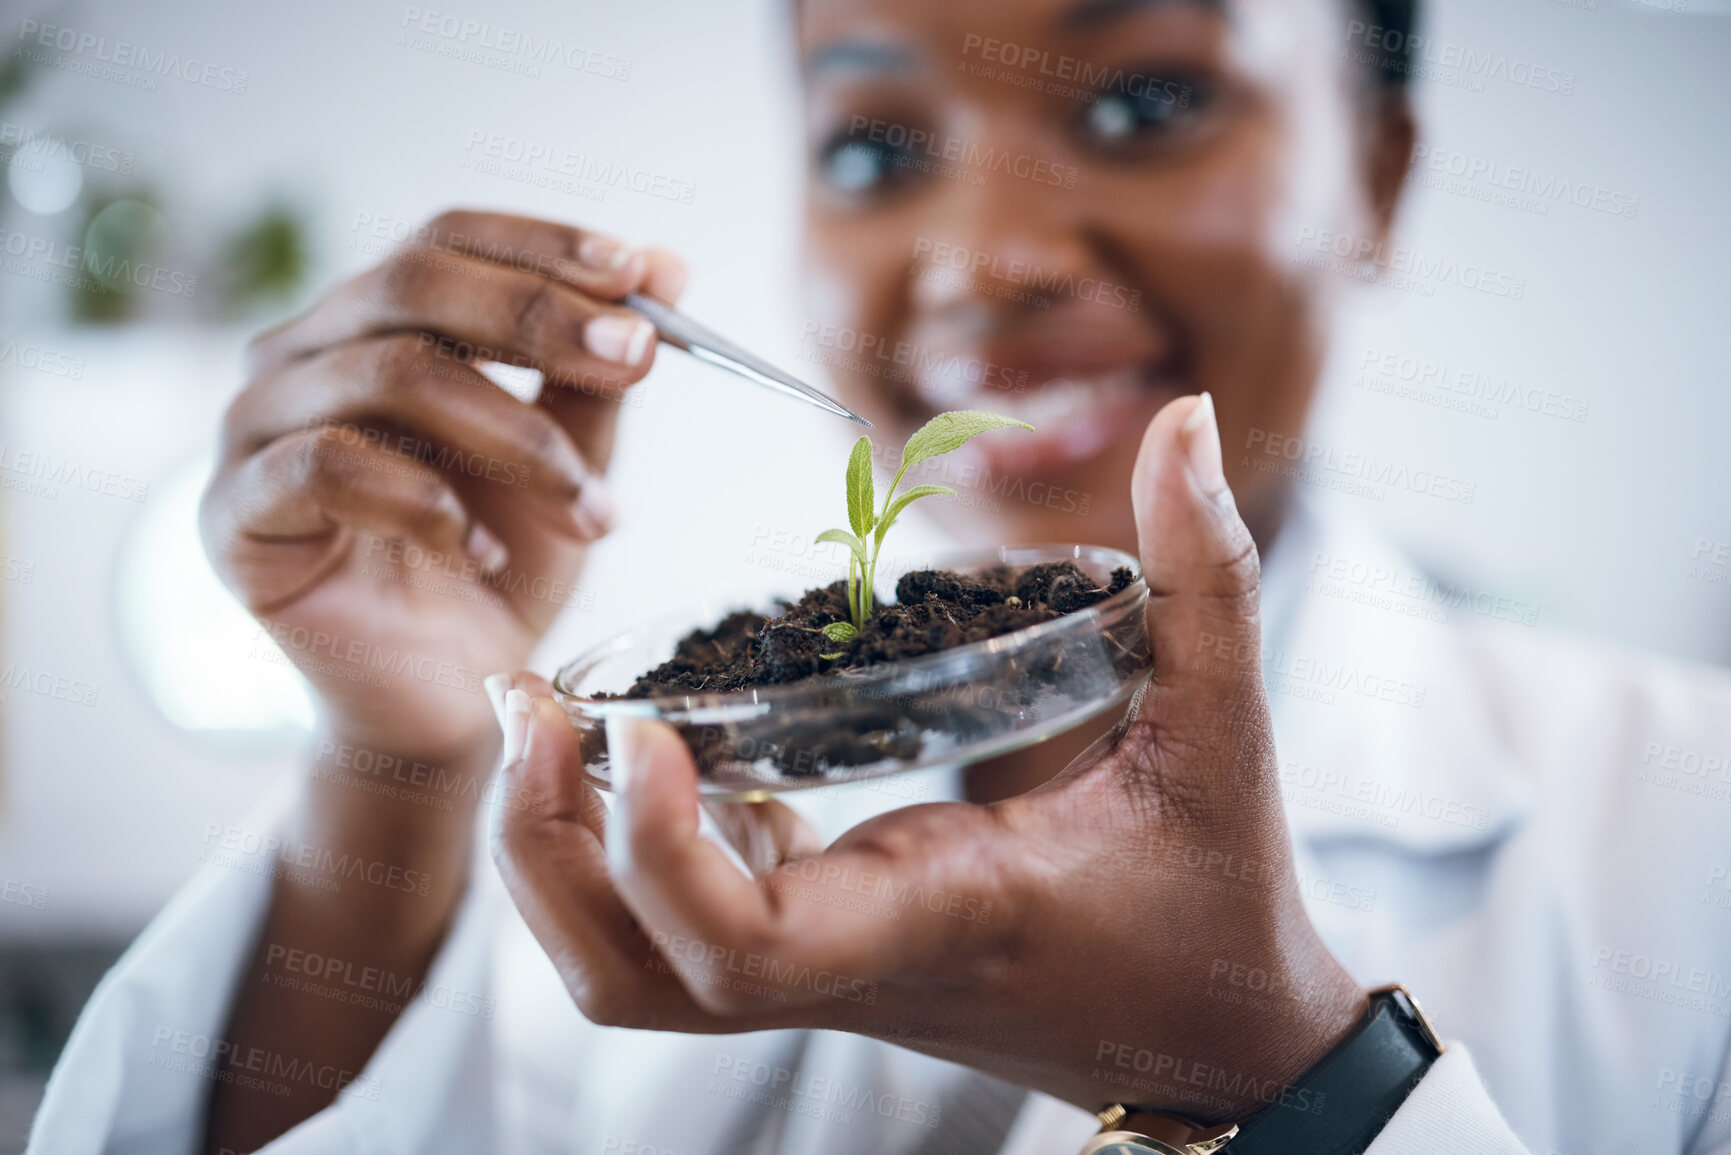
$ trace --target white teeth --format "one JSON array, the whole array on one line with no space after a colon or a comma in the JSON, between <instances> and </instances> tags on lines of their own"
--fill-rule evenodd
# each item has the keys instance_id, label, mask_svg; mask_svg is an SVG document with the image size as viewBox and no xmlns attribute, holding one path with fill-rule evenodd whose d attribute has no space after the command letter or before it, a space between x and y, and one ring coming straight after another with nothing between
<instances>
[{"instance_id":1,"label":"white teeth","mask_svg":"<svg viewBox=\"0 0 1731 1155\"><path fill-rule=\"evenodd\" d=\"M926 400L935 406L985 408L1044 429L1055 429L1138 392L1142 374L1139 368L1126 368L1093 375L1052 378L1014 390L984 384L948 374L925 378L919 383Z\"/></svg>"}]
</instances>

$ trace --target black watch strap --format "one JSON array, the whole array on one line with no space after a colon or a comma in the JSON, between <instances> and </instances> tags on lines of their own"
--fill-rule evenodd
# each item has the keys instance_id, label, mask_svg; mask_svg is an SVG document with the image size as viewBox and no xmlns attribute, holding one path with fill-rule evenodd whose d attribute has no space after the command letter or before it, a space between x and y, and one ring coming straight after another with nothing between
<instances>
[{"instance_id":1,"label":"black watch strap","mask_svg":"<svg viewBox=\"0 0 1731 1155\"><path fill-rule=\"evenodd\" d=\"M1289 1088L1279 1100L1242 1123L1238 1133L1226 1148L1226 1155L1362 1155L1443 1050L1421 1009L1404 989L1397 986L1372 990L1366 1014L1354 1030Z\"/></svg>"}]
</instances>

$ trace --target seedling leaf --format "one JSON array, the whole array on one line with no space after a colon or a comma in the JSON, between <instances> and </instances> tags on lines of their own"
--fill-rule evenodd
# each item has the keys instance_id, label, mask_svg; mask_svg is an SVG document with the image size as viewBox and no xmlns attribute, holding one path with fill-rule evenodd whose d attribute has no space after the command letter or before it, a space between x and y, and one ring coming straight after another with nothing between
<instances>
[{"instance_id":1,"label":"seedling leaf","mask_svg":"<svg viewBox=\"0 0 1731 1155\"><path fill-rule=\"evenodd\" d=\"M949 487L934 485L921 485L905 492L894 499L878 524L875 536L875 545L881 546L884 535L906 507L914 501L922 497L940 495L953 495L957 492Z\"/></svg>"},{"instance_id":2,"label":"seedling leaf","mask_svg":"<svg viewBox=\"0 0 1731 1155\"><path fill-rule=\"evenodd\" d=\"M837 621L824 626L821 631L829 640L840 643L846 643L857 637L859 632L849 621Z\"/></svg>"},{"instance_id":3,"label":"seedling leaf","mask_svg":"<svg viewBox=\"0 0 1731 1155\"><path fill-rule=\"evenodd\" d=\"M941 494L954 495L955 491L943 486L921 485L897 497L896 491L909 467L956 449L981 433L1013 425L1030 431L1033 427L1023 422L982 411L958 411L938 415L921 427L904 446L901 466L886 491L883 511L874 517L875 491L869 437L858 438L850 455L846 477L849 522L853 532L833 528L818 535L816 542L835 542L847 546L852 556L848 564L847 599L851 623L837 623L824 629L825 637L845 641L857 636L873 612L875 571L886 532L907 506L919 498ZM819 655L827 660L842 656L836 653Z\"/></svg>"},{"instance_id":4,"label":"seedling leaf","mask_svg":"<svg viewBox=\"0 0 1731 1155\"><path fill-rule=\"evenodd\" d=\"M873 508L875 499L871 456L872 444L869 437L862 436L855 442L847 467L847 496L849 521L855 535L862 541L872 532L874 515Z\"/></svg>"},{"instance_id":5,"label":"seedling leaf","mask_svg":"<svg viewBox=\"0 0 1731 1155\"><path fill-rule=\"evenodd\" d=\"M831 529L819 534L815 540L819 543L832 542L846 545L862 566L866 563L867 558L865 544L857 537L848 531L839 529Z\"/></svg>"},{"instance_id":6,"label":"seedling leaf","mask_svg":"<svg viewBox=\"0 0 1731 1155\"><path fill-rule=\"evenodd\" d=\"M1013 426L1031 430L1032 426L1020 421L981 411L954 411L937 415L912 435L904 447L901 467L903 471L923 461L955 450L977 435L994 429Z\"/></svg>"}]
</instances>

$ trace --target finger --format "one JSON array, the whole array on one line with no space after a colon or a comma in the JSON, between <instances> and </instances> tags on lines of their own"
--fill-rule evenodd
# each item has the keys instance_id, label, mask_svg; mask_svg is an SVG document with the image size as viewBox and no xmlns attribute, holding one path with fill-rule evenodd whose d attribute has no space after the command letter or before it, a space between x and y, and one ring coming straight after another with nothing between
<instances>
[{"instance_id":1,"label":"finger","mask_svg":"<svg viewBox=\"0 0 1731 1155\"><path fill-rule=\"evenodd\" d=\"M688 282L688 268L678 256L666 250L655 248L643 250L648 266L642 289L648 295L670 305L676 305Z\"/></svg>"},{"instance_id":2,"label":"finger","mask_svg":"<svg viewBox=\"0 0 1731 1155\"><path fill-rule=\"evenodd\" d=\"M765 1013L723 1018L711 1014L690 996L682 979L656 948L617 893L607 870L603 831L605 810L598 793L581 777L581 749L576 732L550 697L529 697L525 689L551 688L532 675L518 674L503 694L505 741L498 791L490 823L492 852L509 893L586 1017L602 1025L709 1033L797 1025L784 1007L770 1008ZM543 806L515 806L504 801L513 797L545 801Z\"/></svg>"},{"instance_id":3,"label":"finger","mask_svg":"<svg viewBox=\"0 0 1731 1155\"><path fill-rule=\"evenodd\" d=\"M628 909L620 901L609 879L601 833L604 809L598 794L573 769L580 761L576 733L551 698L531 697L514 687L505 694L504 749L489 825L491 853L510 896L586 1018L601 1024L686 1029L697 1011L674 974L653 967L654 953ZM513 798L536 800L542 804L522 807L506 803Z\"/></svg>"},{"instance_id":4,"label":"finger","mask_svg":"<svg viewBox=\"0 0 1731 1155\"><path fill-rule=\"evenodd\" d=\"M411 248L399 250L375 268L347 282L307 313L259 338L251 348L255 371L262 371L346 341L401 332L438 334L432 354L457 360L491 360L537 369L546 380L616 395L646 372L654 359L655 329L643 316L628 308L595 300L564 283L510 267L450 253Z\"/></svg>"},{"instance_id":5,"label":"finger","mask_svg":"<svg viewBox=\"0 0 1731 1155\"><path fill-rule=\"evenodd\" d=\"M1247 680L1260 683L1259 561L1254 542L1243 522L1225 480L1212 400L1207 393L1171 402L1149 423L1133 474L1132 495L1143 570L1150 593L1147 621L1154 654L1154 680L1163 685L1230 690Z\"/></svg>"},{"instance_id":6,"label":"finger","mask_svg":"<svg viewBox=\"0 0 1731 1155\"><path fill-rule=\"evenodd\" d=\"M465 362L426 357L431 337L406 334L349 342L291 362L265 375L235 400L224 426L230 452L246 454L288 432L335 423L351 425L350 436L372 442L400 457L442 468L458 485L525 490L543 499L561 530L581 541L595 540L607 531L611 505L568 432L541 407L522 403Z\"/></svg>"},{"instance_id":7,"label":"finger","mask_svg":"<svg viewBox=\"0 0 1731 1155\"><path fill-rule=\"evenodd\" d=\"M609 763L615 794L606 854L616 891L660 947L699 1005L723 1015L755 1005L757 1000L739 1000L713 981L715 967L737 943L747 955L773 956L775 951L767 946L776 935L770 893L732 867L722 848L701 836L696 764L677 733L667 724L615 714L606 723Z\"/></svg>"},{"instance_id":8,"label":"finger","mask_svg":"<svg viewBox=\"0 0 1731 1155\"><path fill-rule=\"evenodd\" d=\"M593 461L604 462L610 459L621 391L609 388L594 389L585 383L550 379L538 398L538 404L547 409L561 425L572 431ZM686 266L678 257L664 250L648 249L643 251L649 265L641 290L669 304L676 303L687 282Z\"/></svg>"},{"instance_id":9,"label":"finger","mask_svg":"<svg viewBox=\"0 0 1731 1155\"><path fill-rule=\"evenodd\" d=\"M203 528L213 556L229 582L255 612L270 612L309 587L342 561L358 535L411 540L440 553L467 553L488 573L502 568L509 556L502 542L471 514L445 477L426 465L391 454L372 444L346 442L343 429L330 426L282 437L258 453L218 473L202 509ZM283 550L304 553L298 564L283 564Z\"/></svg>"},{"instance_id":10,"label":"finger","mask_svg":"<svg viewBox=\"0 0 1731 1155\"><path fill-rule=\"evenodd\" d=\"M1162 742L1206 750L1205 766L1183 780L1167 781L1174 800L1209 794L1205 784L1223 785L1237 773L1254 771L1261 763L1238 747L1267 741L1266 703L1261 676L1258 554L1223 476L1220 442L1209 394L1172 401L1157 414L1146 431L1133 475L1132 494L1143 570L1149 590L1147 622L1154 659L1153 682L1133 707L1126 734L1127 750L1140 756L1143 769L1158 775L1165 769L1149 761Z\"/></svg>"},{"instance_id":11,"label":"finger","mask_svg":"<svg viewBox=\"0 0 1731 1155\"><path fill-rule=\"evenodd\" d=\"M723 837L738 851L743 861L754 876L764 875L790 861L820 853L825 846L816 829L804 818L785 804L775 800L745 803L704 803Z\"/></svg>"},{"instance_id":12,"label":"finger","mask_svg":"<svg viewBox=\"0 0 1731 1155\"><path fill-rule=\"evenodd\" d=\"M457 253L563 282L593 298L615 300L644 287L651 264L648 254L608 234L539 219L509 214L452 209L435 218L416 240L416 248Z\"/></svg>"},{"instance_id":13,"label":"finger","mask_svg":"<svg viewBox=\"0 0 1731 1155\"><path fill-rule=\"evenodd\" d=\"M982 826L993 821L984 808L955 805L903 811L852 830L833 851L797 860L801 866L755 882L729 866L724 851L700 835L696 765L678 733L663 723L615 715L608 724L609 762L616 789L607 845L609 867L620 896L680 974L695 1001L719 1015L751 1014L775 1007L807 1011L817 1023L844 1029L877 1000L877 980L934 965L977 927L919 902L877 898L881 886L887 895L953 895L968 888L957 881L990 869L971 848L989 844ZM744 986L724 980L743 971L758 980Z\"/></svg>"}]
</instances>

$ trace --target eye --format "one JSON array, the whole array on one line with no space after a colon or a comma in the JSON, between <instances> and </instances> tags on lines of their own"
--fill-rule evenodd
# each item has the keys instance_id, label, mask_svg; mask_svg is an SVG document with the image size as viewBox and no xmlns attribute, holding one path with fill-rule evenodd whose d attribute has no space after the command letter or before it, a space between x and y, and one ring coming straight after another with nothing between
<instances>
[{"instance_id":1,"label":"eye","mask_svg":"<svg viewBox=\"0 0 1731 1155\"><path fill-rule=\"evenodd\" d=\"M919 158L908 146L841 133L831 138L819 149L818 166L821 177L832 188L845 194L864 195L883 192L916 175Z\"/></svg>"},{"instance_id":2,"label":"eye","mask_svg":"<svg viewBox=\"0 0 1731 1155\"><path fill-rule=\"evenodd\" d=\"M1196 83L1176 78L1156 78L1135 74L1128 76L1124 84L1099 91L1082 116L1083 131L1096 145L1109 148L1123 147L1172 135L1190 126L1207 106L1207 91Z\"/></svg>"}]
</instances>

